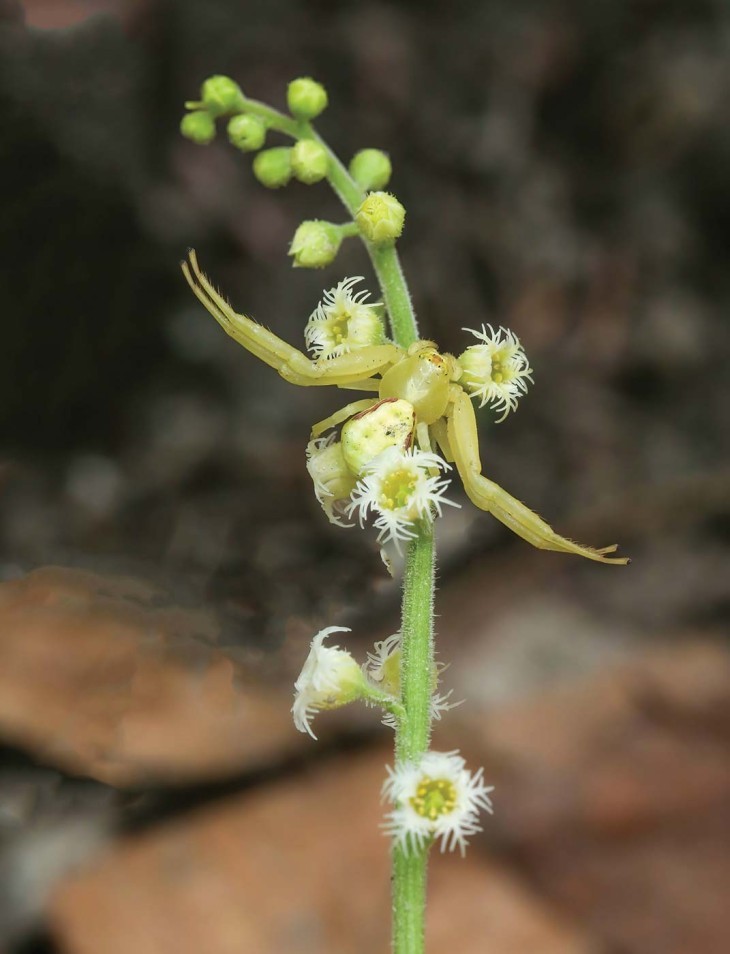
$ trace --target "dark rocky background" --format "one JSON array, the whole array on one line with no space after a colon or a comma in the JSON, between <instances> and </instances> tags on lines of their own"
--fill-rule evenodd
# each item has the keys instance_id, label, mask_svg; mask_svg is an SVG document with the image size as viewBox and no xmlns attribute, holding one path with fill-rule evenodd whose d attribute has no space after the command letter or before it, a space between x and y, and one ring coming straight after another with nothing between
<instances>
[{"instance_id":1,"label":"dark rocky background","mask_svg":"<svg viewBox=\"0 0 730 954\"><path fill-rule=\"evenodd\" d=\"M295 390L232 344L191 297L177 266L189 245L232 302L296 344L321 291L345 275L371 273L355 242L324 272L292 271L285 253L299 220L342 215L325 186L264 190L226 142L197 148L177 134L182 107L209 73L228 72L253 96L282 107L288 80L310 73L326 84L332 104L317 125L343 158L368 145L385 148L394 162L393 189L409 210L400 249L423 330L449 351L463 348L461 328L491 321L514 328L530 356L537 382L515 416L481 436L486 471L566 533L597 546L618 540L635 561L626 571L534 551L468 505L442 522L440 635L449 684L469 701L449 717L439 744L464 747L498 783L497 815L465 864L434 864L432 944L465 951L725 954L729 940L721 897L730 882L718 844L728 789L728 389L730 189L730 12L722 0L402 3L238 3L233 0L5 0L0 3L0 435L0 948L11 952L378 951L387 949L387 876L383 843L376 835L378 778L389 755L371 712L324 716L318 748L299 738L288 722L291 683L312 632L325 622L351 624L359 651L395 626L397 595L369 534L329 527L312 495L303 453L310 424L342 403L336 391Z\"/></svg>"}]
</instances>

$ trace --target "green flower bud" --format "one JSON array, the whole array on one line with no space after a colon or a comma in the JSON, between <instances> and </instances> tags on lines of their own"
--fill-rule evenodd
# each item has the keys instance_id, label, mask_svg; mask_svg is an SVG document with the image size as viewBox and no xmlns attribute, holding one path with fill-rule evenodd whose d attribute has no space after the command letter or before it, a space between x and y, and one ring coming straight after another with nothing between
<instances>
[{"instance_id":1,"label":"green flower bud","mask_svg":"<svg viewBox=\"0 0 730 954\"><path fill-rule=\"evenodd\" d=\"M239 86L231 78L221 75L217 75L207 78L201 88L201 99L207 110L214 116L219 116L242 111L245 106L245 99Z\"/></svg>"},{"instance_id":2,"label":"green flower bud","mask_svg":"<svg viewBox=\"0 0 730 954\"><path fill-rule=\"evenodd\" d=\"M327 92L322 85L310 78L298 78L289 84L287 97L288 107L293 116L299 119L309 120L315 118L327 107L328 101Z\"/></svg>"},{"instance_id":3,"label":"green flower bud","mask_svg":"<svg viewBox=\"0 0 730 954\"><path fill-rule=\"evenodd\" d=\"M183 136L198 144L203 145L209 144L215 137L216 133L216 129L214 120L206 110L198 110L186 114L182 119L180 125L180 130Z\"/></svg>"},{"instance_id":4,"label":"green flower bud","mask_svg":"<svg viewBox=\"0 0 730 954\"><path fill-rule=\"evenodd\" d=\"M292 149L291 164L294 175L298 180L306 184L312 184L322 180L327 175L329 167L329 158L325 147L313 139L303 139L298 141Z\"/></svg>"},{"instance_id":5,"label":"green flower bud","mask_svg":"<svg viewBox=\"0 0 730 954\"><path fill-rule=\"evenodd\" d=\"M262 121L252 115L240 114L230 118L227 127L228 138L232 145L245 152L258 150L264 145L266 134L266 127Z\"/></svg>"},{"instance_id":6,"label":"green flower bud","mask_svg":"<svg viewBox=\"0 0 730 954\"><path fill-rule=\"evenodd\" d=\"M279 188L284 186L289 182L292 173L291 164L291 147L279 147L261 151L253 161L253 172L257 179L265 186L269 188Z\"/></svg>"},{"instance_id":7,"label":"green flower bud","mask_svg":"<svg viewBox=\"0 0 730 954\"><path fill-rule=\"evenodd\" d=\"M384 188L390 180L392 168L388 155L380 150L374 149L365 149L358 152L350 162L349 169L351 176L364 191L377 190Z\"/></svg>"},{"instance_id":8,"label":"green flower bud","mask_svg":"<svg viewBox=\"0 0 730 954\"><path fill-rule=\"evenodd\" d=\"M404 226L405 210L399 201L391 194L384 192L373 192L368 195L356 213L355 220L362 234L369 240L376 244L382 244L391 243L401 235Z\"/></svg>"},{"instance_id":9,"label":"green flower bud","mask_svg":"<svg viewBox=\"0 0 730 954\"><path fill-rule=\"evenodd\" d=\"M289 253L294 259L294 267L317 268L322 268L332 263L337 255L342 239L340 228L327 221L313 220L304 222L297 228L290 247Z\"/></svg>"}]
</instances>

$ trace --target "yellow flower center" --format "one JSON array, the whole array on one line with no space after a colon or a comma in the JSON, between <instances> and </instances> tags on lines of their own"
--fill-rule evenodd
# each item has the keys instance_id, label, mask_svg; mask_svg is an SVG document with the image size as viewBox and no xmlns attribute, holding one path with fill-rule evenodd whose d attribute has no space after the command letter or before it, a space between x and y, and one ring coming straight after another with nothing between
<instances>
[{"instance_id":1,"label":"yellow flower center","mask_svg":"<svg viewBox=\"0 0 730 954\"><path fill-rule=\"evenodd\" d=\"M409 470L402 467L392 471L383 478L378 502L380 509L395 510L407 507L415 490L417 482L417 476Z\"/></svg>"},{"instance_id":2,"label":"yellow flower center","mask_svg":"<svg viewBox=\"0 0 730 954\"><path fill-rule=\"evenodd\" d=\"M456 807L457 795L454 784L449 779L433 779L425 775L419 783L415 796L410 799L411 805L418 815L434 822L440 815L449 814Z\"/></svg>"},{"instance_id":3,"label":"yellow flower center","mask_svg":"<svg viewBox=\"0 0 730 954\"><path fill-rule=\"evenodd\" d=\"M498 384L503 383L507 375L506 356L503 352L497 352L492 356L491 363L491 377L493 381Z\"/></svg>"},{"instance_id":4,"label":"yellow flower center","mask_svg":"<svg viewBox=\"0 0 730 954\"><path fill-rule=\"evenodd\" d=\"M347 339L348 333L348 327L351 316L349 312L346 311L331 319L330 328L330 334L335 345L340 345Z\"/></svg>"}]
</instances>

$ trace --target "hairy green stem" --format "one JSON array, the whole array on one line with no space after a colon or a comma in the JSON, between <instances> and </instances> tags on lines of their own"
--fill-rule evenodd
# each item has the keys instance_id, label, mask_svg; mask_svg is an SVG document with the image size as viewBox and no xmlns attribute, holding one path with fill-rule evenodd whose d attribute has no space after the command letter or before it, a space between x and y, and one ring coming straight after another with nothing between
<instances>
[{"instance_id":1,"label":"hairy green stem","mask_svg":"<svg viewBox=\"0 0 730 954\"><path fill-rule=\"evenodd\" d=\"M396 740L396 763L418 760L428 748L431 722L431 702L434 654L433 639L434 546L432 525L424 521L417 536L409 545L404 579L401 624L401 677L403 716L397 721ZM425 939L426 878L428 849L407 852L395 847L393 854L392 900L393 904L393 954L423 954ZM390 319L393 337L397 344L405 348L418 339L418 331L409 293L395 246L378 246L364 240L379 282ZM329 182L354 217L365 196L354 182L341 162L310 126L306 133L318 139L328 151L330 159Z\"/></svg>"},{"instance_id":2,"label":"hairy green stem","mask_svg":"<svg viewBox=\"0 0 730 954\"><path fill-rule=\"evenodd\" d=\"M434 655L433 631L434 549L433 526L423 521L418 537L409 545L403 586L401 687L405 716L400 720L396 737L396 762L400 763L418 760L428 748L431 723L431 697ZM393 949L396 954L421 954L424 950L424 930L428 847L407 852L395 847L393 854Z\"/></svg>"},{"instance_id":3,"label":"hairy green stem","mask_svg":"<svg viewBox=\"0 0 730 954\"><path fill-rule=\"evenodd\" d=\"M428 749L431 724L431 700L434 668L433 611L435 552L432 524L422 520L417 537L409 543L404 577L401 625L401 667L402 709L397 713L396 764L417 761ZM428 847L418 850L393 849L393 954L423 954ZM418 329L408 289L394 244L377 246L363 238L379 282L390 319L393 338L399 346L406 348L419 338ZM308 122L297 121L261 103L247 99L246 110L262 118L268 126L295 138L314 138L323 145L329 156L328 181L354 219L365 196L339 159Z\"/></svg>"}]
</instances>

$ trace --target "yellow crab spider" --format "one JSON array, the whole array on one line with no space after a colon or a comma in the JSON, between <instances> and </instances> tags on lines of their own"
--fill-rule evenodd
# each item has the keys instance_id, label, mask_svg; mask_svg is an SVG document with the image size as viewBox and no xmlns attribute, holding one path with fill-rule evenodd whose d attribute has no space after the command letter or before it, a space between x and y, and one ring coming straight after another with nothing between
<instances>
[{"instance_id":1,"label":"yellow crab spider","mask_svg":"<svg viewBox=\"0 0 730 954\"><path fill-rule=\"evenodd\" d=\"M353 402L314 426L311 434L315 438L332 428L387 401L402 400L412 405L415 417L415 436L422 450L438 446L447 461L455 464L469 499L480 509L488 512L519 536L537 548L576 554L599 562L627 564L628 558L608 556L617 549L616 545L598 549L580 545L558 534L534 512L482 474L475 412L468 393L459 382L463 372L458 360L450 354L441 354L433 342L419 339L406 350L392 343L363 346L343 354L312 360L246 315L236 313L200 269L193 250L181 269L194 294L230 336L254 355L276 370L286 381L303 386L333 385L342 388L374 392L374 397Z\"/></svg>"}]
</instances>

